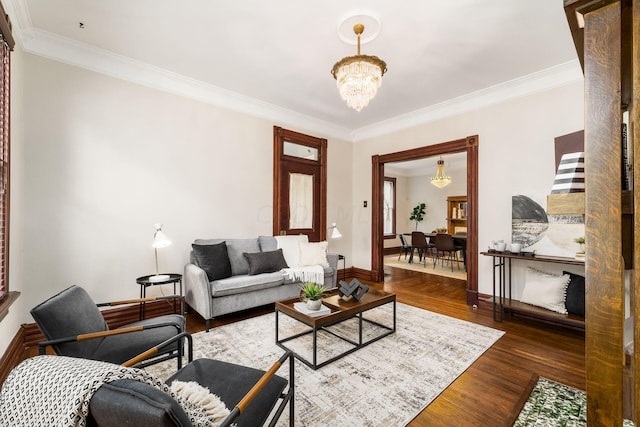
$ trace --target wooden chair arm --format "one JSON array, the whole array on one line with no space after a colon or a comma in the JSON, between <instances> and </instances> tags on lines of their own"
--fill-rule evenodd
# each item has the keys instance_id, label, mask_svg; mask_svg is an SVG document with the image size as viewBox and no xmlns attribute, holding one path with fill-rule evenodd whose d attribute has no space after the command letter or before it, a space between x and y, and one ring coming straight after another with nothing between
<instances>
[{"instance_id":1,"label":"wooden chair arm","mask_svg":"<svg viewBox=\"0 0 640 427\"><path fill-rule=\"evenodd\" d=\"M125 367L130 367L135 365L140 362L147 359L156 354L163 348L179 340L186 338L188 345L188 363L192 362L193 358L193 344L191 335L185 332L183 332L161 343L130 359L121 365Z\"/></svg>"},{"instance_id":2,"label":"wooden chair arm","mask_svg":"<svg viewBox=\"0 0 640 427\"><path fill-rule=\"evenodd\" d=\"M229 427L233 422L246 408L259 393L280 368L285 361L289 358L290 371L289 388L294 387L293 364L294 363L292 351L287 351L269 368L252 388L245 395L237 405L232 409L230 413L220 425L220 427Z\"/></svg>"},{"instance_id":3,"label":"wooden chair arm","mask_svg":"<svg viewBox=\"0 0 640 427\"><path fill-rule=\"evenodd\" d=\"M180 330L180 325L169 322L157 323L159 324L144 325L122 328L79 335L59 338L51 340L43 341L38 343L39 351L39 355L44 355L46 351L46 347L52 345L56 345L71 342L79 342L87 340L99 338L142 331L143 330L152 329L160 327L172 326L176 327L179 332Z\"/></svg>"},{"instance_id":4,"label":"wooden chair arm","mask_svg":"<svg viewBox=\"0 0 640 427\"><path fill-rule=\"evenodd\" d=\"M184 297L177 295L170 295L168 296L149 297L143 298L138 298L109 302L99 303L95 305L98 307L115 306L120 305L146 302L161 301L159 300L178 299L183 300Z\"/></svg>"}]
</instances>

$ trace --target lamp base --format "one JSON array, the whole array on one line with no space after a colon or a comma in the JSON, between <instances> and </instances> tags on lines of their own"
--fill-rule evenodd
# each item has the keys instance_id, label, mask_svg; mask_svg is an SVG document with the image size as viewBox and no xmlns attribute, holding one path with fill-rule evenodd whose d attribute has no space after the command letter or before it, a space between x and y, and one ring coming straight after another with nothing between
<instances>
[{"instance_id":1,"label":"lamp base","mask_svg":"<svg viewBox=\"0 0 640 427\"><path fill-rule=\"evenodd\" d=\"M166 274L161 274L163 275L156 275L150 276L148 280L151 282L156 282L168 280L170 277L170 276Z\"/></svg>"}]
</instances>

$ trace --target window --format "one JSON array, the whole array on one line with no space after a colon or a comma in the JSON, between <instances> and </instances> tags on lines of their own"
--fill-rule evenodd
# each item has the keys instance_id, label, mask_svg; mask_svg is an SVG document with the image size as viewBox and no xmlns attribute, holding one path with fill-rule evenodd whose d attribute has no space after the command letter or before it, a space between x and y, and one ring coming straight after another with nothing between
<instances>
[{"instance_id":1,"label":"window","mask_svg":"<svg viewBox=\"0 0 640 427\"><path fill-rule=\"evenodd\" d=\"M384 226L383 228L385 237L392 235L395 239L396 227L396 178L388 177L384 177L384 186L383 190L384 194Z\"/></svg>"},{"instance_id":2,"label":"window","mask_svg":"<svg viewBox=\"0 0 640 427\"><path fill-rule=\"evenodd\" d=\"M11 24L0 3L0 54L2 61L0 65L0 301L6 300L9 295L8 276L8 247L9 225L9 193L10 163L9 150L10 146L9 117L10 99L9 95L10 87L10 53L15 44L11 32ZM0 305L0 319L4 311Z\"/></svg>"}]
</instances>

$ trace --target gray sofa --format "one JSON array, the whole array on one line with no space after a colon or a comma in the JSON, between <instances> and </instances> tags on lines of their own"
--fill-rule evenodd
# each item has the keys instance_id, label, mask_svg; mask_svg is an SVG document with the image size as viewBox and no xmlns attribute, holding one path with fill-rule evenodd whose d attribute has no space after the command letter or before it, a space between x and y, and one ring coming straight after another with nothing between
<instances>
[{"instance_id":1,"label":"gray sofa","mask_svg":"<svg viewBox=\"0 0 640 427\"><path fill-rule=\"evenodd\" d=\"M255 254L276 251L277 247L276 239L271 236L261 236L257 238L239 239L198 239L194 241L194 245L218 245L224 241L231 268L231 276L210 281L208 275L199 263L194 251L191 252L190 263L185 266L184 273L185 299L188 305L205 319L207 332L210 326L210 320L218 316L264 305L299 296L301 283L291 280L280 271L249 275L249 264L243 253ZM328 267L324 267L324 283L326 288L336 288L337 272L338 254L327 254Z\"/></svg>"}]
</instances>

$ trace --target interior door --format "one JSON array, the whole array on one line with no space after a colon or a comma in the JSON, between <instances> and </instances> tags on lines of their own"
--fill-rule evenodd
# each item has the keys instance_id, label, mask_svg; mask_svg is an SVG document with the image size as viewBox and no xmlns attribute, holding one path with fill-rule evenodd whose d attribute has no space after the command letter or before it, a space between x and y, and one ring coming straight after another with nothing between
<instances>
[{"instance_id":1,"label":"interior door","mask_svg":"<svg viewBox=\"0 0 640 427\"><path fill-rule=\"evenodd\" d=\"M306 234L310 241L320 241L326 239L326 139L317 138L283 129L278 127L274 127L274 201L273 234L277 235Z\"/></svg>"}]
</instances>

